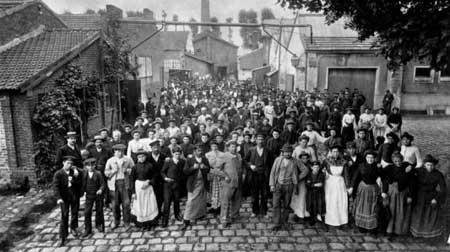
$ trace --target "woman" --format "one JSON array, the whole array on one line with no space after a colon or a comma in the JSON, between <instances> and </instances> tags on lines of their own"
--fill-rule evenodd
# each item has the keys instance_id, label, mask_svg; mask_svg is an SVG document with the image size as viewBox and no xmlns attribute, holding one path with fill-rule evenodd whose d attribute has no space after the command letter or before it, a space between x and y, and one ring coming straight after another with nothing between
<instances>
[{"instance_id":1,"label":"woman","mask_svg":"<svg viewBox=\"0 0 450 252\"><path fill-rule=\"evenodd\" d=\"M157 174L157 172L149 162L146 162L147 152L140 150L136 153L137 159L137 163L132 169L131 174L132 208L131 213L136 216L137 226L142 228L144 230L149 230L153 228L153 221L158 215L158 207L153 187Z\"/></svg>"},{"instance_id":2,"label":"woman","mask_svg":"<svg viewBox=\"0 0 450 252\"><path fill-rule=\"evenodd\" d=\"M220 199L221 186L220 177L216 175L211 174L209 180L211 181L210 186L210 195L209 199L211 206L210 212L217 216L220 212ZM210 165L211 169L216 169L220 170L224 163L224 152L219 151L217 142L213 140L210 144L211 151L205 154L205 158L206 157Z\"/></svg>"},{"instance_id":3,"label":"woman","mask_svg":"<svg viewBox=\"0 0 450 252\"><path fill-rule=\"evenodd\" d=\"M387 123L387 116L384 112L384 108L380 108L375 116L374 121L374 129L373 127L374 133L374 138L380 137L384 137L386 133Z\"/></svg>"},{"instance_id":4,"label":"woman","mask_svg":"<svg viewBox=\"0 0 450 252\"><path fill-rule=\"evenodd\" d=\"M374 115L371 112L369 107L366 107L364 110L364 111L360 116L358 124L359 129L360 128L365 127L366 129L371 130L372 128L373 123L374 119Z\"/></svg>"},{"instance_id":5,"label":"woman","mask_svg":"<svg viewBox=\"0 0 450 252\"><path fill-rule=\"evenodd\" d=\"M187 197L186 206L184 213L184 225L182 230L186 230L191 224L191 222L203 217L206 215L207 201L207 192L209 189L208 177L209 169L209 164L208 160L204 157L202 157L202 146L196 145L195 149L193 153L193 157L187 159L183 172L188 176L187 181L187 189L188 193Z\"/></svg>"},{"instance_id":6,"label":"woman","mask_svg":"<svg viewBox=\"0 0 450 252\"><path fill-rule=\"evenodd\" d=\"M389 201L389 208L391 213L391 217L388 224L386 232L391 236L396 235L405 235L409 231L411 212L411 208L412 198L411 193L414 185L412 176L413 172L405 172L408 164L403 162L403 157L399 152L392 154L391 158L393 163L382 169L382 191L385 196L386 194Z\"/></svg>"},{"instance_id":7,"label":"woman","mask_svg":"<svg viewBox=\"0 0 450 252\"><path fill-rule=\"evenodd\" d=\"M256 131L254 127L253 126L252 120L248 120L245 122L244 133L248 132L249 134L254 135L256 134Z\"/></svg>"},{"instance_id":8,"label":"woman","mask_svg":"<svg viewBox=\"0 0 450 252\"><path fill-rule=\"evenodd\" d=\"M414 168L418 168L422 167L423 164L422 159L419 148L411 143L414 141L414 137L407 132L406 132L402 134L401 139L402 143L401 147L400 152L404 158L405 162L408 162L410 165L410 169Z\"/></svg>"},{"instance_id":9,"label":"woman","mask_svg":"<svg viewBox=\"0 0 450 252\"><path fill-rule=\"evenodd\" d=\"M352 108L347 108L346 113L342 118L342 138L344 143L346 144L346 143L354 140L355 138L356 119L355 116L352 111Z\"/></svg>"},{"instance_id":10,"label":"woman","mask_svg":"<svg viewBox=\"0 0 450 252\"><path fill-rule=\"evenodd\" d=\"M142 141L141 136L141 131L139 130L134 130L132 133L133 139L128 143L127 154L128 157L132 158L135 163L137 162L137 152L140 150L145 150L146 148L144 141Z\"/></svg>"},{"instance_id":11,"label":"woman","mask_svg":"<svg viewBox=\"0 0 450 252\"><path fill-rule=\"evenodd\" d=\"M337 135L338 133L337 129L334 126L329 129L329 136L327 140L325 140L324 144L326 148L327 152L330 152L331 147L338 145L341 146L343 145L342 140L342 138Z\"/></svg>"},{"instance_id":12,"label":"woman","mask_svg":"<svg viewBox=\"0 0 450 252\"><path fill-rule=\"evenodd\" d=\"M415 179L414 183L415 187L414 199L415 203L413 208L410 228L411 234L415 237L431 238L441 236L443 229L443 223L441 213L443 207L444 207L445 200L447 193L444 175L439 171L435 169L438 162L439 161L432 156L428 155L424 158L424 166L415 170Z\"/></svg>"},{"instance_id":13,"label":"woman","mask_svg":"<svg viewBox=\"0 0 450 252\"><path fill-rule=\"evenodd\" d=\"M352 180L352 186L350 190L351 193L356 188L355 209L355 225L360 228L361 232L364 232L370 230L375 231L378 226L377 214L380 189L377 183L377 179L380 177L380 173L375 161L376 153L370 150L364 154L365 162L359 165L358 169L356 171ZM387 198L387 194L383 194L383 198Z\"/></svg>"},{"instance_id":14,"label":"woman","mask_svg":"<svg viewBox=\"0 0 450 252\"><path fill-rule=\"evenodd\" d=\"M270 99L269 104L264 107L264 113L265 117L269 120L269 125L272 126L273 126L273 122L275 114L274 105L273 107L273 103Z\"/></svg>"},{"instance_id":15,"label":"woman","mask_svg":"<svg viewBox=\"0 0 450 252\"><path fill-rule=\"evenodd\" d=\"M327 225L336 226L341 226L348 223L348 198L347 193L348 175L347 164L341 154L341 146L332 146L330 155L324 162L324 166L326 174L325 187L325 201L326 205L325 222Z\"/></svg>"},{"instance_id":16,"label":"woman","mask_svg":"<svg viewBox=\"0 0 450 252\"><path fill-rule=\"evenodd\" d=\"M305 152L301 152L301 153L295 157L293 153L294 160L298 160L300 163L300 168L298 172L298 183L296 186L299 194L293 194L291 200L290 206L294 212L295 215L294 218L297 222L298 221L305 218L311 215L307 212L306 205L306 190L305 177L309 174L310 164L310 154Z\"/></svg>"},{"instance_id":17,"label":"woman","mask_svg":"<svg viewBox=\"0 0 450 252\"><path fill-rule=\"evenodd\" d=\"M292 154L293 157L297 159L299 159L300 154L305 153L307 153L311 159L311 161L316 161L317 159L316 153L315 150L307 145L309 141L309 137L305 135L301 135L298 139L298 144L295 148Z\"/></svg>"}]
</instances>

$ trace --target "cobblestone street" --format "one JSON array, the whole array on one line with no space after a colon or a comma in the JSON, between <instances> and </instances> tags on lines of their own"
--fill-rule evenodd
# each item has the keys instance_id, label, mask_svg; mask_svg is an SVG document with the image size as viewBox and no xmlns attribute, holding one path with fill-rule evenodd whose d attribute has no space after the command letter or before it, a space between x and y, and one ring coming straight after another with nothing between
<instances>
[{"instance_id":1,"label":"cobblestone street","mask_svg":"<svg viewBox=\"0 0 450 252\"><path fill-rule=\"evenodd\" d=\"M60 212L58 208L42 217L39 223L31 227L34 233L25 239L16 243L13 251L68 251L72 252L83 251L210 251L352 251L368 250L377 251L450 251L450 247L443 243L431 245L420 239L409 238L401 238L391 241L384 237L372 237L354 230L330 229L329 233L319 226L311 227L301 224L294 224L291 231L271 232L272 225L269 219L250 218L250 206L247 200L241 209L241 218L228 229L220 228L217 220L210 215L205 219L196 223L191 230L181 231L181 222L174 222L166 229L158 228L154 231L142 232L133 227L126 229L122 227L112 231L109 227L113 218L110 211L106 211L106 223L108 227L105 233L95 233L87 239L74 239L71 235L66 247L57 248L58 238L58 223ZM410 117L405 120L404 129L416 137L415 143L422 149L422 155L431 153L440 159L440 169L447 172L450 162L450 118L436 118ZM82 213L80 210L80 232L83 228L83 222ZM447 209L450 209L450 198L447 202Z\"/></svg>"}]
</instances>

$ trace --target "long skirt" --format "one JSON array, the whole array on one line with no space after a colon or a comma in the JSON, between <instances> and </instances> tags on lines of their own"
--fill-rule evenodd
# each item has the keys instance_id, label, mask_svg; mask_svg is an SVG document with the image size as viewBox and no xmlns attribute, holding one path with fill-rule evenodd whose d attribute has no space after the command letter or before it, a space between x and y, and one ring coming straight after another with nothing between
<instances>
[{"instance_id":1,"label":"long skirt","mask_svg":"<svg viewBox=\"0 0 450 252\"><path fill-rule=\"evenodd\" d=\"M158 216L158 207L155 194L152 186L151 185L144 189L141 188L144 184L144 181L136 180L135 185L136 195L136 199L132 203L131 214L135 215L138 222L146 222L151 221Z\"/></svg>"},{"instance_id":2,"label":"long skirt","mask_svg":"<svg viewBox=\"0 0 450 252\"><path fill-rule=\"evenodd\" d=\"M348 199L347 192L344 179L342 176L334 175L330 175L326 181L325 186L325 200L326 206L325 223L332 226L340 226L348 223Z\"/></svg>"},{"instance_id":3,"label":"long skirt","mask_svg":"<svg viewBox=\"0 0 450 252\"><path fill-rule=\"evenodd\" d=\"M211 208L216 209L218 209L220 206L220 193L222 185L221 180L220 182L220 177L213 175L212 176L212 180L210 184L210 198Z\"/></svg>"},{"instance_id":4,"label":"long skirt","mask_svg":"<svg viewBox=\"0 0 450 252\"><path fill-rule=\"evenodd\" d=\"M355 225L362 228L370 230L377 228L378 224L377 218L378 204L379 197L380 191L378 184L368 185L362 181L361 181L358 187L357 193L355 201Z\"/></svg>"},{"instance_id":5,"label":"long skirt","mask_svg":"<svg viewBox=\"0 0 450 252\"><path fill-rule=\"evenodd\" d=\"M407 196L410 190L406 189L400 192L398 190L398 183L396 182L389 185L388 195L390 200L389 203L389 208L391 213L391 217L388 224L387 229L387 233L394 233L398 235L402 235L406 234L409 230L411 213L411 204L407 204Z\"/></svg>"},{"instance_id":6,"label":"long skirt","mask_svg":"<svg viewBox=\"0 0 450 252\"><path fill-rule=\"evenodd\" d=\"M378 137L385 137L386 133L386 127L374 127L373 132L374 130L374 138L376 139Z\"/></svg>"},{"instance_id":7,"label":"long skirt","mask_svg":"<svg viewBox=\"0 0 450 252\"><path fill-rule=\"evenodd\" d=\"M324 215L326 210L325 205L324 191L323 188L311 188L307 190L306 201L306 209L309 214L313 217L315 218L319 215Z\"/></svg>"},{"instance_id":8,"label":"long skirt","mask_svg":"<svg viewBox=\"0 0 450 252\"><path fill-rule=\"evenodd\" d=\"M350 142L354 140L355 138L355 132L353 126L354 125L349 125L351 126L343 127L342 130L342 140L344 144L348 142Z\"/></svg>"},{"instance_id":9,"label":"long skirt","mask_svg":"<svg viewBox=\"0 0 450 252\"><path fill-rule=\"evenodd\" d=\"M197 177L193 192L188 192L185 211L184 212L184 219L193 221L202 217L206 215L207 201L207 193L204 184L202 176L200 172L200 177Z\"/></svg>"},{"instance_id":10,"label":"long skirt","mask_svg":"<svg viewBox=\"0 0 450 252\"><path fill-rule=\"evenodd\" d=\"M441 213L441 206L437 204L433 206L429 201L426 201L427 195L430 192L419 191L417 195L417 200L412 212L410 230L412 235L416 237L430 238L440 236L443 230L443 225Z\"/></svg>"},{"instance_id":11,"label":"long skirt","mask_svg":"<svg viewBox=\"0 0 450 252\"><path fill-rule=\"evenodd\" d=\"M296 215L301 218L309 217L310 216L306 208L306 188L305 181L302 181L297 184L298 189L298 195L292 194L292 196L290 206Z\"/></svg>"}]
</instances>

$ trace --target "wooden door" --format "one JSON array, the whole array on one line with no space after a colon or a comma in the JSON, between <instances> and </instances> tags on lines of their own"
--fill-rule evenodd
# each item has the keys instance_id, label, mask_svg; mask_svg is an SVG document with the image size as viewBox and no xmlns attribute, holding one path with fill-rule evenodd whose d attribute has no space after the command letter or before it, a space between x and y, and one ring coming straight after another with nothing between
<instances>
[{"instance_id":1,"label":"wooden door","mask_svg":"<svg viewBox=\"0 0 450 252\"><path fill-rule=\"evenodd\" d=\"M356 88L365 96L367 105L373 108L374 102L374 93L376 78L376 70L378 69L372 68L329 68L328 71L328 90L331 92L339 92L347 87L352 91Z\"/></svg>"}]
</instances>

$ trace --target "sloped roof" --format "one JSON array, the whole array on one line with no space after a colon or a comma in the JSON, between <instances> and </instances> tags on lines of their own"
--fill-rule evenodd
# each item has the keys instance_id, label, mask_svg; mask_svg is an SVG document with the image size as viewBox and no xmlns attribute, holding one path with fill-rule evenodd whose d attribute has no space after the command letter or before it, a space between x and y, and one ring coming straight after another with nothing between
<instances>
[{"instance_id":1,"label":"sloped roof","mask_svg":"<svg viewBox=\"0 0 450 252\"><path fill-rule=\"evenodd\" d=\"M162 50L185 50L186 48L189 32L185 31L165 31L158 34Z\"/></svg>"},{"instance_id":2,"label":"sloped roof","mask_svg":"<svg viewBox=\"0 0 450 252\"><path fill-rule=\"evenodd\" d=\"M284 28L282 35L281 40L285 45L289 40L290 33L294 36L300 36L304 45L306 50L373 50L372 45L374 41L373 38L362 41L358 41L358 33L351 29L345 27L345 19L340 19L331 24L327 24L325 16L320 14L299 14L296 19L277 19L265 20L264 23L275 24L294 24L294 20L296 24L308 24L312 26L313 38L312 44L311 41L310 29L306 27L296 28L293 33L291 28ZM279 28L267 27L266 30L277 38L280 34Z\"/></svg>"},{"instance_id":3,"label":"sloped roof","mask_svg":"<svg viewBox=\"0 0 450 252\"><path fill-rule=\"evenodd\" d=\"M22 0L0 0L0 11L3 11L23 4L25 2Z\"/></svg>"},{"instance_id":4,"label":"sloped roof","mask_svg":"<svg viewBox=\"0 0 450 252\"><path fill-rule=\"evenodd\" d=\"M61 14L63 15L58 15L64 22L67 26L68 28L75 29L101 29L102 27L102 23L101 16L97 14Z\"/></svg>"},{"instance_id":5,"label":"sloped roof","mask_svg":"<svg viewBox=\"0 0 450 252\"><path fill-rule=\"evenodd\" d=\"M239 64L240 69L245 70L251 70L260 67L264 66L263 65L268 63L266 55L265 50L264 48L260 48L251 52L241 56L238 58Z\"/></svg>"},{"instance_id":6,"label":"sloped roof","mask_svg":"<svg viewBox=\"0 0 450 252\"><path fill-rule=\"evenodd\" d=\"M70 53L82 47L91 43L99 38L99 32L94 30L81 30L55 29L46 31L35 37L29 39L1 53L0 54L0 85L0 90L12 90L21 88L27 81L45 71L48 71L51 66L61 60L68 60Z\"/></svg>"},{"instance_id":7,"label":"sloped roof","mask_svg":"<svg viewBox=\"0 0 450 252\"><path fill-rule=\"evenodd\" d=\"M305 37L303 41L305 43L307 50L312 51L331 51L335 50L348 51L353 51L372 50L377 49L373 47L374 38L373 38L362 41L360 41L355 37L313 37L312 44L310 37Z\"/></svg>"},{"instance_id":8,"label":"sloped roof","mask_svg":"<svg viewBox=\"0 0 450 252\"><path fill-rule=\"evenodd\" d=\"M223 39L219 37L215 36L210 32L202 32L194 37L193 42L194 43L198 41L206 38L209 37L226 45L232 47L238 48L238 46Z\"/></svg>"}]
</instances>

